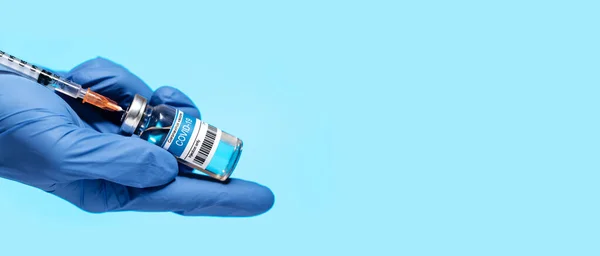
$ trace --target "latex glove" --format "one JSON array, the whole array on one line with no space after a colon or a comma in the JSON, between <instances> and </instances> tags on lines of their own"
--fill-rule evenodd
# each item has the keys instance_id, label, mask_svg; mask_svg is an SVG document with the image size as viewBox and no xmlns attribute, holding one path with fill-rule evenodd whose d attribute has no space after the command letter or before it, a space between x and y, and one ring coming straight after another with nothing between
<instances>
[{"instance_id":1,"label":"latex glove","mask_svg":"<svg viewBox=\"0 0 600 256\"><path fill-rule=\"evenodd\" d=\"M175 158L165 150L138 138L118 135L120 115L99 110L69 98L62 98L56 93L28 79L15 75L3 67L0 71L0 176L12 180L36 187L58 196L87 211L96 213L112 211L169 211L184 215L211 216L250 216L264 213L272 207L274 199L272 192L266 187L247 181L232 179L226 184L206 179L198 179L187 176L177 176L180 168ZM154 92L142 81L122 67L105 59L98 58L84 63L65 75L70 79L80 84L115 100L123 106L129 104L136 93L150 99L152 105L163 103L176 107L200 119L200 113L190 99L174 88L164 87ZM180 171L188 171L182 167Z\"/></svg>"}]
</instances>

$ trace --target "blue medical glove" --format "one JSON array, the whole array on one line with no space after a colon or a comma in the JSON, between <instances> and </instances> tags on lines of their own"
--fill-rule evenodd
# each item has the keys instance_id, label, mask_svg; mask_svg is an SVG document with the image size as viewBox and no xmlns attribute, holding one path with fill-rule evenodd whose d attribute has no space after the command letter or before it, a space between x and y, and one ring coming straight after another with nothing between
<instances>
[{"instance_id":1,"label":"blue medical glove","mask_svg":"<svg viewBox=\"0 0 600 256\"><path fill-rule=\"evenodd\" d=\"M0 176L35 187L58 196L89 212L130 211L173 212L184 215L203 216L251 216L263 213L272 207L274 199L272 192L266 187L247 181L232 179L226 184L206 179L201 179L177 173L187 173L189 169L179 166L175 158L167 151L141 139L119 135L119 114L98 110L77 100L63 98L54 92L32 81L14 74L9 69L0 69ZM98 58L87 62L62 75L80 84L115 100L123 106L129 104L136 93L150 99L151 104L169 104L199 118L200 113L191 100L178 90L166 86L153 92L145 83L122 67L105 59Z\"/></svg>"}]
</instances>

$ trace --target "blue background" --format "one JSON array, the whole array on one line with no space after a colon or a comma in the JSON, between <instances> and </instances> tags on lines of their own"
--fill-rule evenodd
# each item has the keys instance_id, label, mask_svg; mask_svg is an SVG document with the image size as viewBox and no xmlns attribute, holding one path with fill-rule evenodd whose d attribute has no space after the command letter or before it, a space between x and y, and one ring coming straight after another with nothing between
<instances>
[{"instance_id":1,"label":"blue background","mask_svg":"<svg viewBox=\"0 0 600 256\"><path fill-rule=\"evenodd\" d=\"M258 181L272 188L277 197L273 210L256 218L188 218L166 213L130 213L88 214L53 196L7 180L0 180L0 255L444 255L600 255L599 159L598 110L600 56L598 1L118 1L2 1L0 49L31 62L65 70L99 55L123 64L154 88L170 84L188 93L200 107L205 120L244 139L246 148L234 177Z\"/></svg>"}]
</instances>

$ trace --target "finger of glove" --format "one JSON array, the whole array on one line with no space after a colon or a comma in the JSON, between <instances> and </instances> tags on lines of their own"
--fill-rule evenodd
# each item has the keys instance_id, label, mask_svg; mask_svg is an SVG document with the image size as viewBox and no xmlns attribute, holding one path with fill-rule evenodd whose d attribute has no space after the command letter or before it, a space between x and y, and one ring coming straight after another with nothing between
<instances>
[{"instance_id":1,"label":"finger of glove","mask_svg":"<svg viewBox=\"0 0 600 256\"><path fill-rule=\"evenodd\" d=\"M218 182L190 177L179 176L172 182L165 186L159 188L145 189L130 189L129 194L129 202L119 211L143 211L158 212L169 211L188 216L208 216L241 217L253 216L261 214L269 210L274 205L274 196L270 189L264 186L248 181L233 179L226 184Z\"/></svg>"},{"instance_id":2,"label":"finger of glove","mask_svg":"<svg viewBox=\"0 0 600 256\"><path fill-rule=\"evenodd\" d=\"M155 106L156 105L163 104L171 106L181 110L187 114L191 115L201 120L201 114L199 110L191 99L185 94L179 90L175 88L168 86L163 86L156 90L153 94L150 100L150 104Z\"/></svg>"},{"instance_id":3,"label":"finger of glove","mask_svg":"<svg viewBox=\"0 0 600 256\"><path fill-rule=\"evenodd\" d=\"M83 210L93 213L102 213L118 209L126 204L129 199L128 191L130 188L126 186L105 180L95 179L93 180L88 179L84 180L78 180L70 183L54 185L51 189L45 190L68 201Z\"/></svg>"},{"instance_id":4,"label":"finger of glove","mask_svg":"<svg viewBox=\"0 0 600 256\"><path fill-rule=\"evenodd\" d=\"M146 83L122 66L104 58L99 57L83 63L73 69L67 74L67 78L81 85L85 88L90 88L91 90L110 98L120 104L126 105L130 103L136 93L146 98L152 97L152 90Z\"/></svg>"},{"instance_id":5,"label":"finger of glove","mask_svg":"<svg viewBox=\"0 0 600 256\"><path fill-rule=\"evenodd\" d=\"M81 119L87 122L85 124L100 131L105 130L110 130L114 133L118 131L118 127L109 121L105 118L95 109L91 109L90 107L83 104L78 100L65 95L59 93L57 94L51 93L55 95L54 97L62 98L70 107L70 112L74 112L75 116L85 117ZM15 71L6 67L0 66L0 74L13 74L17 76L23 76ZM62 77L67 77L67 72L63 71L55 71L41 65L36 65L43 69L47 70ZM28 93L16 95L27 95L30 103L34 97ZM112 118L117 120L121 118L119 115L112 114ZM31 83L37 83L34 81L30 78L25 78ZM109 126L104 129L97 128L99 126ZM19 89L20 87L13 87L10 91L15 91L14 88ZM38 87L43 88L43 86L37 84ZM46 90L49 95L51 90Z\"/></svg>"},{"instance_id":6,"label":"finger of glove","mask_svg":"<svg viewBox=\"0 0 600 256\"><path fill-rule=\"evenodd\" d=\"M161 104L168 105L177 108L186 113L201 120L201 113L193 102L189 97L179 90L175 88L167 86L163 86L156 90L152 96L150 100L150 104L154 106ZM190 173L194 169L180 163L179 166L181 173Z\"/></svg>"},{"instance_id":7,"label":"finger of glove","mask_svg":"<svg viewBox=\"0 0 600 256\"><path fill-rule=\"evenodd\" d=\"M177 162L173 156L163 149L138 138L126 137L114 134L100 133L91 129L70 127L54 133L56 143L52 150L58 152L58 168L63 172L73 175L77 179L102 179L129 186L140 188L158 186L172 181L178 172Z\"/></svg>"},{"instance_id":8,"label":"finger of glove","mask_svg":"<svg viewBox=\"0 0 600 256\"><path fill-rule=\"evenodd\" d=\"M5 73L0 72L0 172L1 176L31 185L53 182L62 182L65 177L60 171L59 158L54 157L59 153L52 148L66 131L79 127L87 127L84 123L71 108L51 91L31 80L9 72ZM22 98L26 94L26 99Z\"/></svg>"},{"instance_id":9,"label":"finger of glove","mask_svg":"<svg viewBox=\"0 0 600 256\"><path fill-rule=\"evenodd\" d=\"M21 110L32 109L44 109L53 111L57 113L66 114L74 119L78 119L77 116L70 107L66 104L53 92L45 87L30 79L22 76L9 69L5 69L0 66L0 111L7 114Z\"/></svg>"}]
</instances>

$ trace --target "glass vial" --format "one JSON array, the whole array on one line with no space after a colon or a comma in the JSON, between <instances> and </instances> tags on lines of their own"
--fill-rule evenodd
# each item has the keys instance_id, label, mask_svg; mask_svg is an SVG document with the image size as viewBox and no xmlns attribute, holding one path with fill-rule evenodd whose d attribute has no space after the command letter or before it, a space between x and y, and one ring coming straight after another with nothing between
<instances>
[{"instance_id":1,"label":"glass vial","mask_svg":"<svg viewBox=\"0 0 600 256\"><path fill-rule=\"evenodd\" d=\"M128 135L135 135L149 142L165 149L175 156L180 162L192 168L199 170L216 179L223 181L227 179L234 170L241 154L243 145L242 140L175 108L165 105L149 106L145 98L136 94L133 100L123 117L121 131Z\"/></svg>"}]
</instances>

